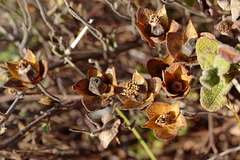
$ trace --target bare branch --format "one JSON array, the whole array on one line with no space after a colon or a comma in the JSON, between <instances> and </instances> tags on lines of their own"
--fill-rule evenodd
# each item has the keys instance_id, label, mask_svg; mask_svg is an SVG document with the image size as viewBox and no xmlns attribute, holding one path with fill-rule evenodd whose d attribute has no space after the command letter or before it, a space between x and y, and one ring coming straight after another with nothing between
<instances>
[{"instance_id":1,"label":"bare branch","mask_svg":"<svg viewBox=\"0 0 240 160\"><path fill-rule=\"evenodd\" d=\"M1 144L0 145L0 150L3 149L7 148L7 147L15 141L20 138L28 131L33 127L35 126L42 121L42 120L51 116L58 111L62 109L58 108L53 107L53 108L50 109L45 113L41 116L37 118L37 119L33 121L29 124L22 130L20 131L12 137L8 139L8 140Z\"/></svg>"},{"instance_id":2,"label":"bare branch","mask_svg":"<svg viewBox=\"0 0 240 160\"><path fill-rule=\"evenodd\" d=\"M84 25L89 27L89 30L94 37L96 38L102 43L103 47L103 52L104 50L103 54L105 61L107 58L107 56L109 51L108 47L106 43L103 39L104 38L102 32L103 31L101 31L91 24L90 24L81 16L71 7L67 0L64 0L65 4L67 7L70 14L75 18L83 23Z\"/></svg>"},{"instance_id":3,"label":"bare branch","mask_svg":"<svg viewBox=\"0 0 240 160\"><path fill-rule=\"evenodd\" d=\"M58 102L60 102L60 99L57 97L48 92L41 84L42 83L38 83L37 85L42 92L49 97Z\"/></svg>"},{"instance_id":4,"label":"bare branch","mask_svg":"<svg viewBox=\"0 0 240 160\"><path fill-rule=\"evenodd\" d=\"M116 10L112 3L108 0L105 0L107 4L111 7L112 11L118 15L119 17L129 20L131 20L131 17L124 15L118 11L117 12L117 8Z\"/></svg>"},{"instance_id":5,"label":"bare branch","mask_svg":"<svg viewBox=\"0 0 240 160\"><path fill-rule=\"evenodd\" d=\"M237 147L226 150L208 159L209 160L214 160L221 157L233 152L239 151L240 150L240 146L237 146Z\"/></svg>"},{"instance_id":6,"label":"bare branch","mask_svg":"<svg viewBox=\"0 0 240 160\"><path fill-rule=\"evenodd\" d=\"M183 3L176 0L162 0L163 3L168 3L166 4L171 3L175 4L175 5L180 7L186 10L195 15L205 18L209 17L208 16L202 12L195 10L186 6L187 5L181 4Z\"/></svg>"},{"instance_id":7,"label":"bare branch","mask_svg":"<svg viewBox=\"0 0 240 160\"><path fill-rule=\"evenodd\" d=\"M24 92L20 92L17 96L16 98L7 111L4 115L4 118L0 119L0 126L5 122L6 122L9 117L12 113L16 107L16 106L20 99L21 100L23 98Z\"/></svg>"}]
</instances>

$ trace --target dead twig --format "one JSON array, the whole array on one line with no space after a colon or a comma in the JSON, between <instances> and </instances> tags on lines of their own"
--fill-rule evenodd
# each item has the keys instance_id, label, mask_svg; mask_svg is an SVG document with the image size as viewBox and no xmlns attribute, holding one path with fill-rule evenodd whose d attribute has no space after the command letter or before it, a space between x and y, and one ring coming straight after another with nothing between
<instances>
[{"instance_id":1,"label":"dead twig","mask_svg":"<svg viewBox=\"0 0 240 160\"><path fill-rule=\"evenodd\" d=\"M232 148L224 151L208 159L209 160L214 160L226 155L230 153L235 152L240 150L240 146L238 146L233 148Z\"/></svg>"},{"instance_id":2,"label":"dead twig","mask_svg":"<svg viewBox=\"0 0 240 160\"><path fill-rule=\"evenodd\" d=\"M112 11L118 15L119 17L129 20L131 20L131 17L124 15L117 10L114 6L109 0L105 0L106 3L111 7Z\"/></svg>"},{"instance_id":3,"label":"dead twig","mask_svg":"<svg viewBox=\"0 0 240 160\"><path fill-rule=\"evenodd\" d=\"M8 140L1 144L0 145L0 150L7 148L7 147L15 141L20 138L28 131L33 127L35 126L42 121L42 120L47 118L51 116L58 111L62 110L59 108L54 107L50 109L45 113L41 116L36 119L29 124L23 129L16 134L12 137L8 139Z\"/></svg>"},{"instance_id":4,"label":"dead twig","mask_svg":"<svg viewBox=\"0 0 240 160\"><path fill-rule=\"evenodd\" d=\"M60 102L60 99L57 97L48 92L39 82L37 85L39 88L43 93L57 102Z\"/></svg>"},{"instance_id":5,"label":"dead twig","mask_svg":"<svg viewBox=\"0 0 240 160\"><path fill-rule=\"evenodd\" d=\"M186 6L187 5L181 4L183 3L176 0L162 0L162 2L167 4L170 3L171 3L182 8L195 15L205 18L209 17L208 16L202 12L195 10Z\"/></svg>"},{"instance_id":6,"label":"dead twig","mask_svg":"<svg viewBox=\"0 0 240 160\"><path fill-rule=\"evenodd\" d=\"M90 33L102 43L103 49L103 56L106 61L108 56L109 51L108 46L104 39L104 37L102 31L97 28L91 24L90 24L81 16L71 7L67 0L64 0L65 4L67 7L69 12L73 17L82 22L85 26L89 27L89 29Z\"/></svg>"},{"instance_id":7,"label":"dead twig","mask_svg":"<svg viewBox=\"0 0 240 160\"><path fill-rule=\"evenodd\" d=\"M24 22L22 23L23 37L21 42L19 46L19 53L23 58L24 54L24 53L26 49L24 48L27 42L28 36L29 33L32 27L32 23L30 14L28 8L26 0L20 1L21 0L17 0L18 4L20 7L23 14Z\"/></svg>"},{"instance_id":8,"label":"dead twig","mask_svg":"<svg viewBox=\"0 0 240 160\"><path fill-rule=\"evenodd\" d=\"M23 98L24 92L20 92L17 96L14 101L11 105L7 111L3 116L4 117L0 119L0 127L4 122L8 121L7 120L10 116L16 107L18 102Z\"/></svg>"}]
</instances>

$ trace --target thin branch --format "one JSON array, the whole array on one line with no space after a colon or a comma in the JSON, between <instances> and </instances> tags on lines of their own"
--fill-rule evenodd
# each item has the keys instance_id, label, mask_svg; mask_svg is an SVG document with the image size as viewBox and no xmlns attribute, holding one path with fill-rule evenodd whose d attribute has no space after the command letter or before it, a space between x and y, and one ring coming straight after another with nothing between
<instances>
[{"instance_id":1,"label":"thin branch","mask_svg":"<svg viewBox=\"0 0 240 160\"><path fill-rule=\"evenodd\" d=\"M6 123L6 121L12 113L16 107L18 102L21 100L24 94L24 92L20 92L17 96L16 98L9 108L6 113L5 113L3 118L1 118L0 123L0 127L5 121Z\"/></svg>"},{"instance_id":2,"label":"thin branch","mask_svg":"<svg viewBox=\"0 0 240 160\"><path fill-rule=\"evenodd\" d=\"M37 119L33 121L29 124L22 130L20 131L12 137L8 139L8 140L1 144L0 145L0 150L7 148L7 147L15 141L20 138L28 131L33 127L37 125L39 123L44 119L49 117L58 111L61 110L61 109L53 107L53 108L50 109L45 113L41 116L37 118Z\"/></svg>"},{"instance_id":3,"label":"thin branch","mask_svg":"<svg viewBox=\"0 0 240 160\"><path fill-rule=\"evenodd\" d=\"M70 14L75 18L83 23L84 25L89 27L89 29L90 33L102 43L103 49L104 53L103 51L103 56L106 61L108 54L109 51L107 43L103 40L103 35L102 31L97 28L91 24L90 24L81 16L71 7L67 0L64 0L65 4L67 7Z\"/></svg>"},{"instance_id":4,"label":"thin branch","mask_svg":"<svg viewBox=\"0 0 240 160\"><path fill-rule=\"evenodd\" d=\"M233 152L239 151L240 150L240 146L237 146L237 147L226 150L208 159L209 160L214 160L221 157Z\"/></svg>"},{"instance_id":5,"label":"thin branch","mask_svg":"<svg viewBox=\"0 0 240 160\"><path fill-rule=\"evenodd\" d=\"M79 54L76 56L72 56L72 62L75 63L82 60L88 60L90 58L95 58L93 59L102 58L103 56L102 52L94 52L92 53L93 52L86 54ZM116 53L111 55L113 56L120 55L118 54L134 48L142 46L141 45L141 43L135 42L132 43L128 43L125 45L119 45L117 49L113 52ZM65 61L61 61L59 62L53 63L49 65L49 70L51 70L57 67L60 67L65 65L66 64Z\"/></svg>"},{"instance_id":6,"label":"thin branch","mask_svg":"<svg viewBox=\"0 0 240 160\"><path fill-rule=\"evenodd\" d=\"M45 23L48 27L53 33L57 33L56 32L54 28L51 24L47 19L46 14L45 16L45 12L43 8L41 2L40 4L39 0L36 0L38 6L40 11L40 13Z\"/></svg>"},{"instance_id":7,"label":"thin branch","mask_svg":"<svg viewBox=\"0 0 240 160\"><path fill-rule=\"evenodd\" d=\"M37 85L42 92L49 97L58 102L60 102L60 99L57 97L48 92L39 82Z\"/></svg>"},{"instance_id":8,"label":"thin branch","mask_svg":"<svg viewBox=\"0 0 240 160\"><path fill-rule=\"evenodd\" d=\"M205 151L205 153L208 153L211 148L212 148L212 149L214 153L215 155L216 153L217 155L218 151L216 147L214 142L214 138L213 133L214 135L213 130L213 117L212 113L208 113L208 129L209 127L208 132L208 137L209 143Z\"/></svg>"},{"instance_id":9,"label":"thin branch","mask_svg":"<svg viewBox=\"0 0 240 160\"><path fill-rule=\"evenodd\" d=\"M28 37L28 33L31 29L32 23L31 25L32 21L31 23L31 18L28 8L26 0L20 1L21 0L16 0L18 1L18 5L19 5L23 14L24 22L22 22L23 37L19 47L19 52L22 57L24 56L24 50L27 50L23 47L26 45ZM21 4L24 3L24 6Z\"/></svg>"},{"instance_id":10,"label":"thin branch","mask_svg":"<svg viewBox=\"0 0 240 160\"><path fill-rule=\"evenodd\" d=\"M196 10L194 10L190 8L183 4L181 4L183 3L176 0L162 0L163 3L168 3L166 4L171 3L175 4L175 5L180 7L186 10L195 15L205 18L207 18L207 15L202 12L200 12Z\"/></svg>"},{"instance_id":11,"label":"thin branch","mask_svg":"<svg viewBox=\"0 0 240 160\"><path fill-rule=\"evenodd\" d=\"M82 71L78 69L74 63L67 57L64 57L64 60L73 68L84 78L86 78L86 76Z\"/></svg>"},{"instance_id":12,"label":"thin branch","mask_svg":"<svg viewBox=\"0 0 240 160\"><path fill-rule=\"evenodd\" d=\"M109 0L105 0L106 3L111 7L112 11L118 15L119 17L129 20L131 20L131 17L124 15L118 11L117 10Z\"/></svg>"},{"instance_id":13,"label":"thin branch","mask_svg":"<svg viewBox=\"0 0 240 160\"><path fill-rule=\"evenodd\" d=\"M27 24L28 27L27 29L29 33L32 27L32 21L28 6L27 2L25 1L27 0L23 0L24 6L26 11L27 17L27 23L28 25Z\"/></svg>"}]
</instances>

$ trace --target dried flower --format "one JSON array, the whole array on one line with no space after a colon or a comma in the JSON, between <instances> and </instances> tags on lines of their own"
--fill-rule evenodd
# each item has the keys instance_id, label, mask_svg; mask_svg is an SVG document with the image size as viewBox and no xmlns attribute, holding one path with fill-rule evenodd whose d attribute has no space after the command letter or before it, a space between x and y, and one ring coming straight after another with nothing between
<instances>
[{"instance_id":1,"label":"dried flower","mask_svg":"<svg viewBox=\"0 0 240 160\"><path fill-rule=\"evenodd\" d=\"M136 25L140 33L143 40L147 40L152 47L155 47L155 43L159 43L161 44L165 39L167 33L170 32L175 32L178 30L179 26L179 24L175 21L173 19L170 25L168 23L168 18L167 13L165 7L165 5L163 5L163 6L159 11L157 14L152 10L151 9L143 8L139 8L137 12L137 20Z\"/></svg>"},{"instance_id":2,"label":"dried flower","mask_svg":"<svg viewBox=\"0 0 240 160\"><path fill-rule=\"evenodd\" d=\"M26 89L35 87L35 85L45 77L48 69L47 62L44 60L37 61L37 60L34 54L29 50L28 49L23 59L17 62L7 62L7 66L12 76L4 85L4 87L9 88L13 88L21 91Z\"/></svg>"},{"instance_id":3,"label":"dried flower","mask_svg":"<svg viewBox=\"0 0 240 160\"><path fill-rule=\"evenodd\" d=\"M180 113L179 106L179 102L176 103L171 105L167 103L157 102L153 102L147 109L147 115L149 119L149 121L143 126L141 127L153 129L156 137L161 140L170 140L174 138L177 135L179 127L180 128L182 128L186 126L186 121L184 116Z\"/></svg>"},{"instance_id":4,"label":"dried flower","mask_svg":"<svg viewBox=\"0 0 240 160\"><path fill-rule=\"evenodd\" d=\"M160 90L161 86L161 82L160 78L156 77L152 79L148 82L142 77L143 76L136 71L135 71L132 78L132 81L124 82L119 84L119 85L114 88L114 91L117 96L124 104L122 108L123 109L137 109L135 108L141 109L151 104L154 99L154 98L156 95Z\"/></svg>"},{"instance_id":5,"label":"dried flower","mask_svg":"<svg viewBox=\"0 0 240 160\"><path fill-rule=\"evenodd\" d=\"M182 64L178 63L174 63L164 72L163 70L163 81L162 85L165 92L170 98L176 99L180 99L186 97L189 92L190 88L190 83L193 76L189 74L189 72Z\"/></svg>"},{"instance_id":6,"label":"dried flower","mask_svg":"<svg viewBox=\"0 0 240 160\"><path fill-rule=\"evenodd\" d=\"M104 108L110 103L109 97L113 95L114 85L117 85L116 79L115 68L113 67L109 67L106 71L105 73L102 73L93 67L89 67L91 68L88 71L88 78L84 79L81 80L74 85L73 86L73 90L79 94L83 96L82 101L82 102L85 107L89 112L92 111Z\"/></svg>"}]
</instances>

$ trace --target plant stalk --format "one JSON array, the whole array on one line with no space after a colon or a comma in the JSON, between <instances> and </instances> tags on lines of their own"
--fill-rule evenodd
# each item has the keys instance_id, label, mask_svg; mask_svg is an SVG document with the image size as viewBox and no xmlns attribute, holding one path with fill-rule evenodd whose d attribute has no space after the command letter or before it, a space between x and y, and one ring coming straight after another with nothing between
<instances>
[{"instance_id":1,"label":"plant stalk","mask_svg":"<svg viewBox=\"0 0 240 160\"><path fill-rule=\"evenodd\" d=\"M143 140L141 136L135 128L133 128L135 127L131 128L131 130L141 144L151 159L152 160L157 160L156 158L151 151L144 140ZM131 123L128 119L122 112L119 108L116 107L116 112L124 119L125 123L129 126L131 125Z\"/></svg>"}]
</instances>

